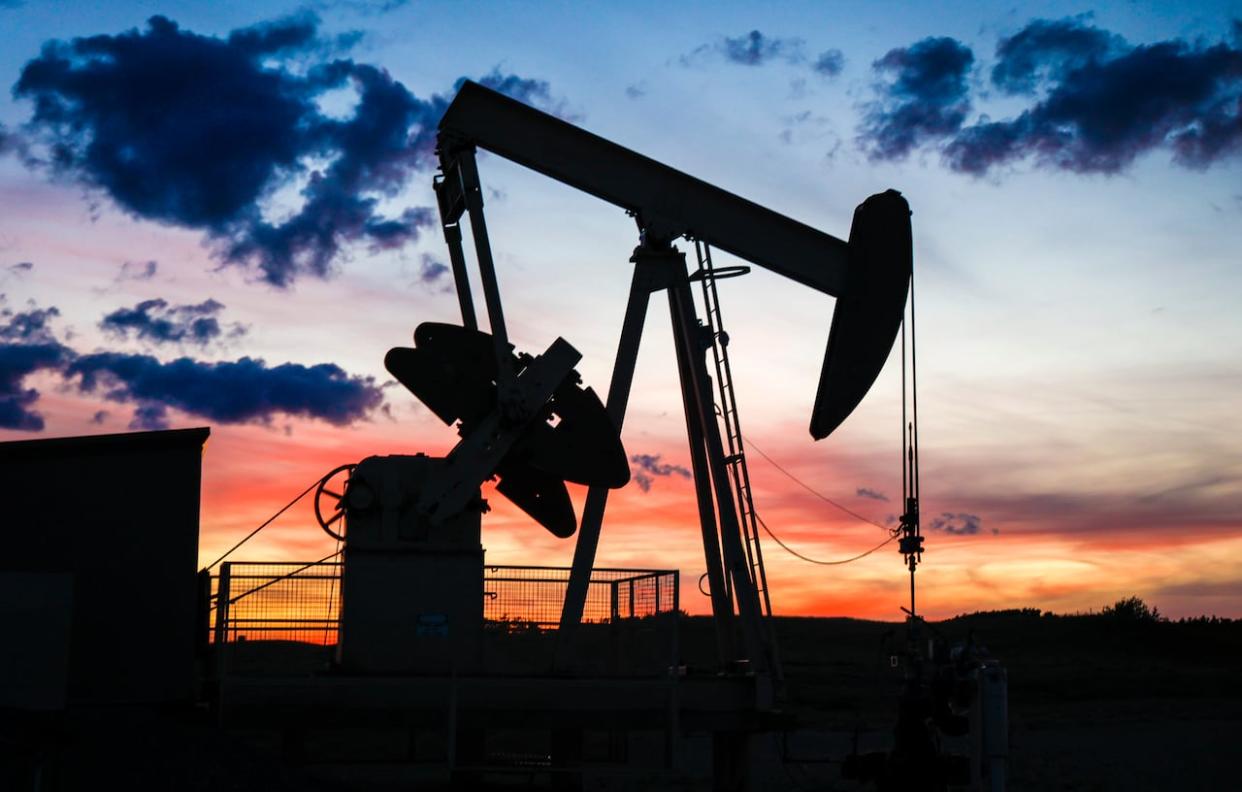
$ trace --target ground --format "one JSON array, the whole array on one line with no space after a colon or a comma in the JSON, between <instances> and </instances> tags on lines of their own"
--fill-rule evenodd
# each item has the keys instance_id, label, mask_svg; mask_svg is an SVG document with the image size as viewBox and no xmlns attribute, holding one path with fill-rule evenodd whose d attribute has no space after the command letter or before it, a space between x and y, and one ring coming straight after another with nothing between
<instances>
[{"instance_id":1,"label":"ground","mask_svg":"<svg viewBox=\"0 0 1242 792\"><path fill-rule=\"evenodd\" d=\"M1082 792L1239 789L1235 760L1237 735L1242 733L1242 622L1177 623L1129 620L1104 616L1052 617L1029 610L965 616L935 625L949 639L965 639L970 633L1007 667L1010 693L1010 790ZM142 790L379 790L401 774L382 768L326 772L285 762L279 741L270 735L221 733L205 707L162 712L111 709L73 712L68 717L33 720L14 711L0 713L0 788L31 789L31 760L42 755L55 783L41 789L72 790L105 786ZM841 779L839 762L849 751L856 728L864 747L883 744L892 725L900 674L890 668L889 657L904 641L904 625L846 619L778 619L777 634L786 672L788 710L797 723L780 760L781 740L774 734L756 741L756 778L765 789L848 790L865 788ZM692 617L682 623L682 646L688 663L705 662L712 643L710 622ZM620 789L618 780L601 775L596 788ZM689 749L701 763L707 747L700 741Z\"/></svg>"}]
</instances>

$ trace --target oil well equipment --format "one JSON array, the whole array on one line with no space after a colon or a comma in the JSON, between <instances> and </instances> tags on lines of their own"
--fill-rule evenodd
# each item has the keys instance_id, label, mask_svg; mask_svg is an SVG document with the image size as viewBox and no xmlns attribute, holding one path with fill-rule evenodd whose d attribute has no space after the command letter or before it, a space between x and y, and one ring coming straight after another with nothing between
<instances>
[{"instance_id":1,"label":"oil well equipment","mask_svg":"<svg viewBox=\"0 0 1242 792\"><path fill-rule=\"evenodd\" d=\"M847 239L836 238L470 81L464 83L440 121L434 187L462 323L422 323L414 330L412 346L389 349L386 370L460 437L448 454L374 456L339 466L310 487L318 524L338 545L330 556L307 563L259 564L218 559L198 582L212 646L201 689L224 727L279 732L291 756L339 752L343 758L376 750L378 739L323 739L354 728L400 735L402 763L441 770L461 788L474 788L494 773L520 773L572 789L610 772L634 779L676 779L691 764L705 766L716 790L754 788L754 737L780 727L784 683L717 283L761 267L836 299L808 431L816 441L829 436L862 401L881 371L901 330L912 279L911 210L894 189L871 196L857 207ZM476 153L482 150L617 206L637 224L632 278L607 394L602 400L575 369L582 355L559 336L544 350L518 351L509 340L487 224ZM661 291L667 296L712 618L715 658L706 668L684 664L678 644L679 582L677 570L599 568L594 565L609 494L631 479L621 434L649 303ZM480 538L486 511L481 486L495 478L497 492L556 537L575 542L571 567L489 565ZM914 486L898 532L912 573L922 549ZM467 227L485 314L476 311L466 252ZM581 514L576 513L566 482L587 487ZM716 267L712 249L728 252L746 264ZM330 647L331 655L299 650L287 641ZM883 758L870 757L861 766L882 775Z\"/></svg>"}]
</instances>

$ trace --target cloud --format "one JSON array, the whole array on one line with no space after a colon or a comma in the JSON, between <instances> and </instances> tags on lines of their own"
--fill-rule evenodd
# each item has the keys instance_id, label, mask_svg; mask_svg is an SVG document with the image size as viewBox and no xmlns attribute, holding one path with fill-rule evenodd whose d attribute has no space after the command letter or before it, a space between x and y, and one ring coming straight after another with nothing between
<instances>
[{"instance_id":1,"label":"cloud","mask_svg":"<svg viewBox=\"0 0 1242 792\"><path fill-rule=\"evenodd\" d=\"M171 305L165 300L157 298L140 302L132 308L120 308L106 315L99 324L102 330L120 338L128 339L132 331L135 338L156 344L175 343L188 343L203 347L222 336L224 332L217 315L224 309L224 305L212 299L197 304ZM234 323L228 331L230 337L245 335L245 326Z\"/></svg>"},{"instance_id":2,"label":"cloud","mask_svg":"<svg viewBox=\"0 0 1242 792\"><path fill-rule=\"evenodd\" d=\"M128 428L134 430L161 430L169 428L167 409L164 405L156 403L140 403L134 410Z\"/></svg>"},{"instance_id":3,"label":"cloud","mask_svg":"<svg viewBox=\"0 0 1242 792\"><path fill-rule=\"evenodd\" d=\"M160 428L167 425L167 410L171 408L222 423L269 423L275 415L299 416L344 425L367 418L383 404L382 388L371 377L351 376L334 364L303 365L290 362L270 367L262 360L245 357L235 361L206 362L184 357L164 363L149 355L102 352L81 355L58 340L50 325L60 312L54 307L30 309L20 312L0 308L0 428L39 431L45 427L44 417L33 408L41 396L37 389L24 387L24 378L39 371L58 372L72 388L86 394L100 394L108 401L137 405L130 428ZM97 410L92 421L99 424L108 418L107 410Z\"/></svg>"},{"instance_id":4,"label":"cloud","mask_svg":"<svg viewBox=\"0 0 1242 792\"><path fill-rule=\"evenodd\" d=\"M428 287L438 287L444 290L448 289L448 281L450 277L450 268L433 255L424 253L421 258L417 275L417 282Z\"/></svg>"},{"instance_id":5,"label":"cloud","mask_svg":"<svg viewBox=\"0 0 1242 792\"><path fill-rule=\"evenodd\" d=\"M801 52L803 43L800 39L792 38L768 37L757 30L753 30L743 36L735 37L725 37L718 48L726 60L738 64L750 66L758 66L775 59L799 61L802 57Z\"/></svg>"},{"instance_id":6,"label":"cloud","mask_svg":"<svg viewBox=\"0 0 1242 792\"><path fill-rule=\"evenodd\" d=\"M49 326L50 321L59 315L59 311L52 307L47 309L32 308L23 312L14 312L7 308L0 310L0 428L28 431L41 431L45 424L43 416L33 408L41 395L37 389L24 387L25 377L38 371L59 369L73 354L55 338Z\"/></svg>"},{"instance_id":7,"label":"cloud","mask_svg":"<svg viewBox=\"0 0 1242 792\"><path fill-rule=\"evenodd\" d=\"M688 479L692 477L690 470L683 466L670 463L661 462L662 455L640 454L635 454L630 457L631 462L638 466L639 470L633 474L633 479L643 492L649 492L653 483L653 477L662 477L677 476Z\"/></svg>"},{"instance_id":8,"label":"cloud","mask_svg":"<svg viewBox=\"0 0 1242 792\"><path fill-rule=\"evenodd\" d=\"M961 128L971 107L966 78L974 62L972 50L954 39L928 37L908 47L891 50L872 65L878 75L887 75L887 81L875 86L880 98L865 108L859 141L872 160L901 160L920 144L953 135Z\"/></svg>"},{"instance_id":9,"label":"cloud","mask_svg":"<svg viewBox=\"0 0 1242 792\"><path fill-rule=\"evenodd\" d=\"M565 109L552 99L550 85L547 81L501 73L498 69L494 69L477 80L479 84L527 104L541 107L563 117L565 113ZM459 78L453 89L454 95L459 90L466 78ZM439 116L435 121L439 124Z\"/></svg>"},{"instance_id":10,"label":"cloud","mask_svg":"<svg viewBox=\"0 0 1242 792\"><path fill-rule=\"evenodd\" d=\"M679 59L682 66L688 66L705 59L719 57L732 64L756 67L779 61L794 64L805 63L805 43L801 38L768 36L756 29L737 37L722 37L711 43L701 45Z\"/></svg>"},{"instance_id":11,"label":"cloud","mask_svg":"<svg viewBox=\"0 0 1242 792\"><path fill-rule=\"evenodd\" d=\"M43 309L33 307L23 312L15 312L7 308L0 309L0 342L36 344L58 343L50 327L51 321L59 315L59 310L54 307Z\"/></svg>"},{"instance_id":12,"label":"cloud","mask_svg":"<svg viewBox=\"0 0 1242 792\"><path fill-rule=\"evenodd\" d=\"M1225 580L1221 581L1197 581L1167 585L1154 591L1155 596L1169 596L1203 598L1226 598L1235 599L1242 596L1242 580Z\"/></svg>"},{"instance_id":13,"label":"cloud","mask_svg":"<svg viewBox=\"0 0 1242 792\"><path fill-rule=\"evenodd\" d=\"M363 16L377 16L392 12L408 5L411 0L316 0L310 5L318 10L329 11L348 11Z\"/></svg>"},{"instance_id":14,"label":"cloud","mask_svg":"<svg viewBox=\"0 0 1242 792\"><path fill-rule=\"evenodd\" d=\"M811 65L811 70L825 77L834 77L840 74L844 67L844 56L841 50L833 48L825 51L820 54Z\"/></svg>"},{"instance_id":15,"label":"cloud","mask_svg":"<svg viewBox=\"0 0 1242 792\"><path fill-rule=\"evenodd\" d=\"M929 530L942 532L951 535L978 535L981 530L982 519L976 515L965 513L956 513L944 512L931 520L928 526ZM993 533L998 533L994 528Z\"/></svg>"},{"instance_id":16,"label":"cloud","mask_svg":"<svg viewBox=\"0 0 1242 792\"><path fill-rule=\"evenodd\" d=\"M221 261L249 268L268 284L284 288L302 276L329 277L345 251L356 245L389 250L413 241L433 222L433 210L419 207L394 216L382 213L381 201L398 195L414 172L433 167L436 126L450 100L439 94L420 100L383 69L346 58L327 59L327 53L350 42L322 40L314 15L303 15L236 30L224 38L194 34L161 15L150 18L146 30L47 42L40 55L24 66L13 95L34 102L29 128L46 148L45 168L106 194L122 209L141 218L204 231ZM522 101L551 105L548 83L493 71L479 81ZM327 114L320 103L328 93L348 91L357 101L345 114ZM296 189L301 202L291 213L273 205L278 192Z\"/></svg>"},{"instance_id":17,"label":"cloud","mask_svg":"<svg viewBox=\"0 0 1242 792\"><path fill-rule=\"evenodd\" d=\"M1081 173L1118 173L1144 153L1162 148L1171 150L1176 165L1199 170L1242 150L1242 40L1211 45L1174 40L1131 46L1115 35L1091 26L1081 17L1055 21L1037 20L999 44L991 81L1006 94L1038 94L1039 100L1015 117L1004 121L983 120L960 131L944 149L945 161L955 170L980 176L1001 165L1032 158L1038 167Z\"/></svg>"},{"instance_id":18,"label":"cloud","mask_svg":"<svg viewBox=\"0 0 1242 792\"><path fill-rule=\"evenodd\" d=\"M382 391L372 377L351 376L334 364L305 365L290 363L269 367L263 360L244 357L235 361L205 362L183 357L164 363L149 355L99 352L78 357L65 367L65 374L83 393L99 393L112 402L137 404L133 425L142 428L156 428L165 425L167 407L221 423L269 423L277 414L322 420L335 425L345 425L368 417L382 403Z\"/></svg>"},{"instance_id":19,"label":"cloud","mask_svg":"<svg viewBox=\"0 0 1242 792\"><path fill-rule=\"evenodd\" d=\"M0 284L14 278L21 279L31 272L35 268L33 262L27 261L21 261L3 267L0 271Z\"/></svg>"},{"instance_id":20,"label":"cloud","mask_svg":"<svg viewBox=\"0 0 1242 792\"><path fill-rule=\"evenodd\" d=\"M856 496L869 499L886 502L890 499L881 492L868 488L862 487L856 488Z\"/></svg>"},{"instance_id":21,"label":"cloud","mask_svg":"<svg viewBox=\"0 0 1242 792\"><path fill-rule=\"evenodd\" d=\"M1237 535L1237 516L1242 507L1242 493L1235 487L1176 490L1163 497L1143 500L1131 492L1057 492L1002 494L973 491L945 494L946 500L967 498L995 524L1003 525L1010 534L1058 536L1080 541L1087 537L1097 547L1116 546L1128 549L1158 541L1199 540L1219 534Z\"/></svg>"},{"instance_id":22,"label":"cloud","mask_svg":"<svg viewBox=\"0 0 1242 792\"><path fill-rule=\"evenodd\" d=\"M143 262L123 261L116 277L116 282L133 281L147 281L154 278L158 270L158 262L154 260L150 260Z\"/></svg>"},{"instance_id":23,"label":"cloud","mask_svg":"<svg viewBox=\"0 0 1242 792\"><path fill-rule=\"evenodd\" d=\"M1007 94L1033 93L1040 83L1050 79L1063 80L1070 71L1124 47L1122 38L1085 24L1085 16L1058 20L1034 20L1018 33L1001 41L996 48L997 61L991 72L991 82Z\"/></svg>"}]
</instances>

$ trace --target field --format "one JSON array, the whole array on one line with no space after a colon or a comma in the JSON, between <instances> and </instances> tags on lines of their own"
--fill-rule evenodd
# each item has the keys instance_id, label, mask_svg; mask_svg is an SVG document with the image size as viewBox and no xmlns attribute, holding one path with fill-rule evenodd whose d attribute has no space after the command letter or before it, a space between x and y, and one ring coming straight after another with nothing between
<instances>
[{"instance_id":1,"label":"field","mask_svg":"<svg viewBox=\"0 0 1242 792\"><path fill-rule=\"evenodd\" d=\"M1031 610L964 616L935 625L949 637L964 639L971 631L1008 669L1011 734L1011 790L1221 790L1242 788L1236 766L1238 735L1242 734L1242 622L1168 622L1133 620L1106 616L1042 616ZM890 728L895 710L896 674L886 667L886 641L900 646L905 626L841 619L781 619L779 634L789 681L790 704L809 728L840 745L857 724L867 731ZM815 775L829 788L851 789L821 770Z\"/></svg>"},{"instance_id":2,"label":"field","mask_svg":"<svg viewBox=\"0 0 1242 792\"><path fill-rule=\"evenodd\" d=\"M1136 621L1104 616L1043 616L1031 610L965 616L934 625L950 639L964 639L972 632L1008 669L1011 731L1011 790L1086 792L1237 789L1236 745L1242 726L1242 622L1184 622ZM141 709L76 712L61 720L30 721L15 713L0 713L0 788L29 789L25 767L41 754L55 782L48 789L83 789L104 786L132 789L309 791L391 788L375 780L362 783L287 764L272 736L221 733L204 708L191 712L154 713ZM781 762L777 736L758 744L756 776L765 789L849 790L866 788L840 779L840 761L849 750L856 728L863 742L879 747L891 730L901 675L889 667L889 656L903 644L905 625L844 619L781 618L776 629L787 678L787 707L796 722ZM682 624L683 653L688 664L706 664L712 642L710 621L691 617Z\"/></svg>"}]
</instances>

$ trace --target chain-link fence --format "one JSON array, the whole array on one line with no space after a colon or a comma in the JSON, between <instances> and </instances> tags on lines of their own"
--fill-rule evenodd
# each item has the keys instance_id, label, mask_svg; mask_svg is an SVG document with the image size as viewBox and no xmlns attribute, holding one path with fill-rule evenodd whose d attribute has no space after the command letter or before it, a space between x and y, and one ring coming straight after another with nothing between
<instances>
[{"instance_id":1,"label":"chain-link fence","mask_svg":"<svg viewBox=\"0 0 1242 792\"><path fill-rule=\"evenodd\" d=\"M212 581L212 635L215 642L260 641L289 641L325 645L336 644L339 630L341 564L335 560L309 563L224 563ZM570 574L568 567L485 565L484 570L484 626L493 631L550 630L557 628ZM674 570L648 570L601 568L592 571L582 617L583 624L608 624L672 613L679 608L678 573Z\"/></svg>"}]
</instances>

